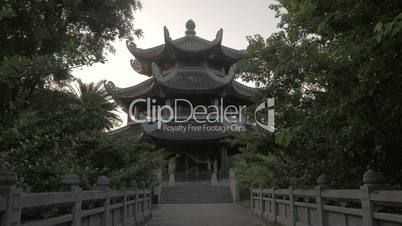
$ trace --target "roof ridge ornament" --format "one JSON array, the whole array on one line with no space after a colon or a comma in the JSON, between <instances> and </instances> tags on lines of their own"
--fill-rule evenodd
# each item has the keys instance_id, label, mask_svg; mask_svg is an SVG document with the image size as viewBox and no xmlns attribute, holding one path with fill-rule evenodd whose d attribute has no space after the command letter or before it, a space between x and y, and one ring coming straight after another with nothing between
<instances>
[{"instance_id":1,"label":"roof ridge ornament","mask_svg":"<svg viewBox=\"0 0 402 226\"><path fill-rule=\"evenodd\" d=\"M164 28L164 35L165 43L168 44L172 43L172 38L170 36L169 31L165 25Z\"/></svg>"},{"instance_id":2,"label":"roof ridge ornament","mask_svg":"<svg viewBox=\"0 0 402 226\"><path fill-rule=\"evenodd\" d=\"M216 37L213 41L214 44L220 44L222 43L223 35L223 30L224 29L220 28L217 33L216 36Z\"/></svg>"},{"instance_id":3,"label":"roof ridge ornament","mask_svg":"<svg viewBox=\"0 0 402 226\"><path fill-rule=\"evenodd\" d=\"M194 21L191 19L189 19L186 23L185 25L187 30L185 32L186 35L194 35L196 34L195 29L196 26Z\"/></svg>"}]
</instances>

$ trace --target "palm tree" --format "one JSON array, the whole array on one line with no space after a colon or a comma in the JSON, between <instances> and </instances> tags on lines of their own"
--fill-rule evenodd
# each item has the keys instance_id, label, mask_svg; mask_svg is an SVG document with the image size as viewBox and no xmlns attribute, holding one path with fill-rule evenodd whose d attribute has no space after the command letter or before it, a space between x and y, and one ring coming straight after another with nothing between
<instances>
[{"instance_id":1,"label":"palm tree","mask_svg":"<svg viewBox=\"0 0 402 226\"><path fill-rule=\"evenodd\" d=\"M68 86L69 92L78 103L98 117L101 124L100 126L104 129L109 130L121 123L122 121L116 111L118 106L113 100L112 96L105 87L105 80L98 81L97 83L90 82L89 84L83 83L81 79L76 79L76 83L74 83Z\"/></svg>"}]
</instances>

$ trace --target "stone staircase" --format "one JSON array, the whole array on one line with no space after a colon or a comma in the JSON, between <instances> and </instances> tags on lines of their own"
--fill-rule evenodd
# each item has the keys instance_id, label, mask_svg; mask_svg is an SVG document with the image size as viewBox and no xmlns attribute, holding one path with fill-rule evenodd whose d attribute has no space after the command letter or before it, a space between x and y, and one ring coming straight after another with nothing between
<instances>
[{"instance_id":1,"label":"stone staircase","mask_svg":"<svg viewBox=\"0 0 402 226\"><path fill-rule=\"evenodd\" d=\"M175 203L228 203L232 202L232 199L229 186L225 184L220 184L215 186L211 186L209 182L187 182L185 183L176 183L176 186L162 186L161 199L160 199L162 204Z\"/></svg>"}]
</instances>

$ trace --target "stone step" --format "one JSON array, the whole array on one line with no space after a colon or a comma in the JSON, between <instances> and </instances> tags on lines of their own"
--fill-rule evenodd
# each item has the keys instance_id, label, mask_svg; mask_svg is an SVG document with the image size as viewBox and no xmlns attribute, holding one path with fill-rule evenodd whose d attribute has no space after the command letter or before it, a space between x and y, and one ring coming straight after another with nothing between
<instances>
[{"instance_id":1,"label":"stone step","mask_svg":"<svg viewBox=\"0 0 402 226\"><path fill-rule=\"evenodd\" d=\"M231 197L195 197L191 198L179 197L164 197L160 199L163 200L168 200L172 201L179 200L206 200L204 201L213 200L231 200Z\"/></svg>"},{"instance_id":2,"label":"stone step","mask_svg":"<svg viewBox=\"0 0 402 226\"><path fill-rule=\"evenodd\" d=\"M215 200L209 199L187 199L183 200L175 199L161 199L161 203L165 204L166 203L230 203L233 201L230 199L213 199Z\"/></svg>"},{"instance_id":3,"label":"stone step","mask_svg":"<svg viewBox=\"0 0 402 226\"><path fill-rule=\"evenodd\" d=\"M225 185L216 186L212 186L208 183L198 183L193 183L178 184L175 186L168 186L162 187L161 199L161 203L229 203L233 201L231 196L229 187Z\"/></svg>"},{"instance_id":4,"label":"stone step","mask_svg":"<svg viewBox=\"0 0 402 226\"><path fill-rule=\"evenodd\" d=\"M220 200L216 201L206 200L192 200L176 201L178 200L172 201L167 201L163 200L163 202L161 199L161 203L166 204L180 204L197 203L229 203L233 202L230 200L224 201Z\"/></svg>"},{"instance_id":5,"label":"stone step","mask_svg":"<svg viewBox=\"0 0 402 226\"><path fill-rule=\"evenodd\" d=\"M216 193L225 193L228 191L224 190L194 190L184 191L182 190L176 191L170 190L172 191L162 191L162 192L167 194L169 193L173 193L177 194L182 193L186 194L197 193L209 193L207 192Z\"/></svg>"},{"instance_id":6,"label":"stone step","mask_svg":"<svg viewBox=\"0 0 402 226\"><path fill-rule=\"evenodd\" d=\"M186 197L190 198L197 197L226 197L224 196L228 197L232 197L230 195L225 193L219 194L213 194L215 195L207 194L186 194L182 195L174 194L167 194L162 193L161 197Z\"/></svg>"}]
</instances>

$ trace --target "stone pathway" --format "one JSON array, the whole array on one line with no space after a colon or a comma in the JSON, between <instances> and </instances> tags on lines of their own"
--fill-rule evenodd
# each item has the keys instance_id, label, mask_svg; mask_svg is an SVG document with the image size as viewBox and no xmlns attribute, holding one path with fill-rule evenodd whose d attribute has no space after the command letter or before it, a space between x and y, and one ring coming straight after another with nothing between
<instances>
[{"instance_id":1,"label":"stone pathway","mask_svg":"<svg viewBox=\"0 0 402 226\"><path fill-rule=\"evenodd\" d=\"M235 204L230 203L218 204L213 204L210 203L206 204L159 204L153 212L153 217L147 226L262 226L261 222L258 218L251 216L247 210Z\"/></svg>"}]
</instances>

